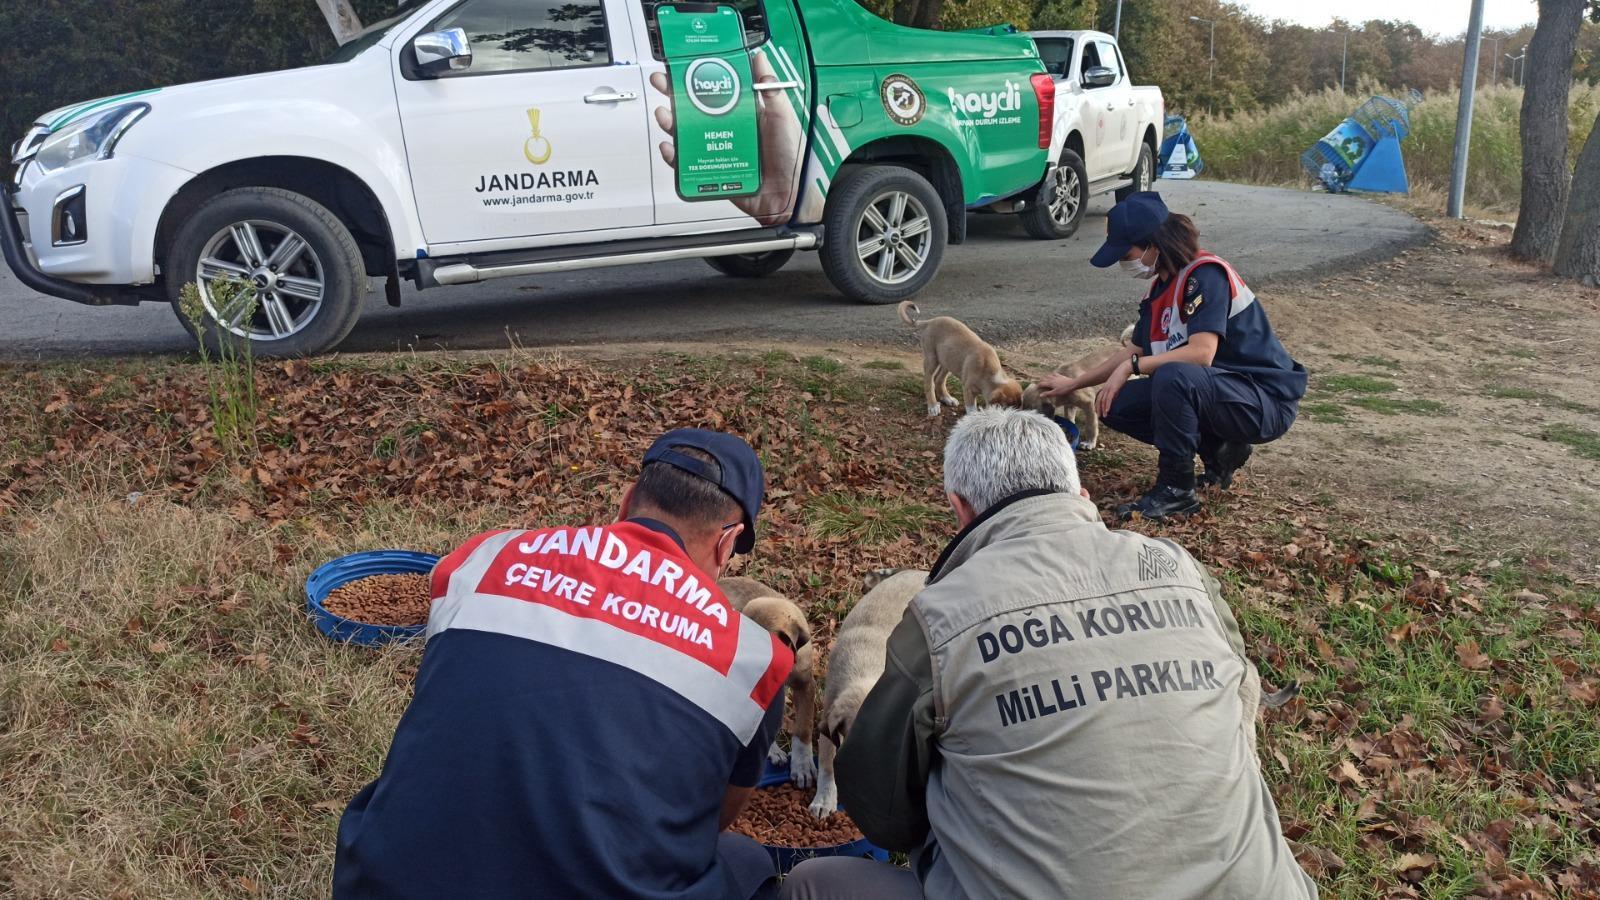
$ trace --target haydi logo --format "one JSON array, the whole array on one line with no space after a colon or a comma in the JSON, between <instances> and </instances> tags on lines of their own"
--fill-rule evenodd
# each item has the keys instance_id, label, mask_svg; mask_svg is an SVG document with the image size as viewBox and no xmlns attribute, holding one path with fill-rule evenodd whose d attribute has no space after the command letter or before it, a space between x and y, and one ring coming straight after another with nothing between
<instances>
[{"instance_id":1,"label":"haydi logo","mask_svg":"<svg viewBox=\"0 0 1600 900\"><path fill-rule=\"evenodd\" d=\"M1019 86L1008 79L1003 90L992 92L977 92L961 93L952 88L947 89L952 108L964 115L979 119L993 119L1000 113L1021 110L1022 97Z\"/></svg>"},{"instance_id":2,"label":"haydi logo","mask_svg":"<svg viewBox=\"0 0 1600 900\"><path fill-rule=\"evenodd\" d=\"M691 63L685 75L688 97L691 103L704 114L716 116L726 114L736 106L740 96L740 83L736 72L728 63L716 58L702 58Z\"/></svg>"}]
</instances>

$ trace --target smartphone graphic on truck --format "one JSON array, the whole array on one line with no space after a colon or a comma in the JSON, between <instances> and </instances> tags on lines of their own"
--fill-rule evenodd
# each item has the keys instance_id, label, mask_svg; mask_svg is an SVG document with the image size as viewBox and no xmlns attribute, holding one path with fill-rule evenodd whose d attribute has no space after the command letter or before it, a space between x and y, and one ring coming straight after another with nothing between
<instances>
[{"instance_id":1,"label":"smartphone graphic on truck","mask_svg":"<svg viewBox=\"0 0 1600 900\"><path fill-rule=\"evenodd\" d=\"M663 4L656 8L657 22L673 91L674 105L677 193L684 200L724 199L755 194L760 190L760 142L757 124L757 105L741 16L730 6L706 4Z\"/></svg>"}]
</instances>

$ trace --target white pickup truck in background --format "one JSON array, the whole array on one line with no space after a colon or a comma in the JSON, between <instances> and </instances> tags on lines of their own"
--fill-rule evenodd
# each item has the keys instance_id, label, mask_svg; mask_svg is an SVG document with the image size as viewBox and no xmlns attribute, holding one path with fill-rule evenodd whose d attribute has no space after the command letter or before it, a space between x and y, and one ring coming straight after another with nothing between
<instances>
[{"instance_id":1,"label":"white pickup truck in background","mask_svg":"<svg viewBox=\"0 0 1600 900\"><path fill-rule=\"evenodd\" d=\"M1035 206L1018 210L1029 235L1042 239L1069 238L1078 229L1089 197L1113 191L1119 201L1132 192L1152 189L1156 170L1156 158L1165 115L1164 99L1158 86L1134 86L1114 37L1096 31L1039 31L1029 32L1056 87L1051 157L1057 161L1052 184Z\"/></svg>"}]
</instances>

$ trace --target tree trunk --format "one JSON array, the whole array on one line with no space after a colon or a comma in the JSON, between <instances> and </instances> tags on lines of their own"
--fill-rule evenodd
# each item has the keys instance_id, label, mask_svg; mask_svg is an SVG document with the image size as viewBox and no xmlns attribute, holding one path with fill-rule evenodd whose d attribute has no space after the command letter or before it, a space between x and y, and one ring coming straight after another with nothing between
<instances>
[{"instance_id":1,"label":"tree trunk","mask_svg":"<svg viewBox=\"0 0 1600 900\"><path fill-rule=\"evenodd\" d=\"M317 0L317 4L325 17L338 44L343 45L355 37L363 28L361 21L349 0Z\"/></svg>"},{"instance_id":2,"label":"tree trunk","mask_svg":"<svg viewBox=\"0 0 1600 900\"><path fill-rule=\"evenodd\" d=\"M1590 133L1579 156L1564 223L1554 261L1555 274L1574 277L1591 287L1600 286L1600 118L1597 118L1596 126Z\"/></svg>"},{"instance_id":3,"label":"tree trunk","mask_svg":"<svg viewBox=\"0 0 1600 900\"><path fill-rule=\"evenodd\" d=\"M1537 27L1525 53L1525 91L1521 109L1522 174L1520 212L1511 243L1512 254L1528 261L1548 262L1553 258L1561 232L1570 181L1568 161L1568 114L1573 58L1588 0L1540 0Z\"/></svg>"}]
</instances>

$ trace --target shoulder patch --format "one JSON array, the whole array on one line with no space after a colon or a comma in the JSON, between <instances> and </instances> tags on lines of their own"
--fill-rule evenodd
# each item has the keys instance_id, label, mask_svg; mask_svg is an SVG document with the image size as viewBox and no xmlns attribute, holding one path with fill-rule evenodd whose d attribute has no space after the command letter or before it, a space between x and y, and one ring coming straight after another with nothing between
<instances>
[{"instance_id":1,"label":"shoulder patch","mask_svg":"<svg viewBox=\"0 0 1600 900\"><path fill-rule=\"evenodd\" d=\"M1178 573L1177 561L1165 551L1154 545L1147 545L1142 549L1139 560L1140 579L1146 581L1176 577Z\"/></svg>"}]
</instances>

